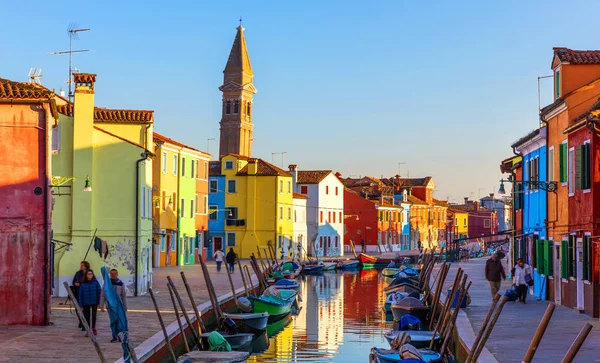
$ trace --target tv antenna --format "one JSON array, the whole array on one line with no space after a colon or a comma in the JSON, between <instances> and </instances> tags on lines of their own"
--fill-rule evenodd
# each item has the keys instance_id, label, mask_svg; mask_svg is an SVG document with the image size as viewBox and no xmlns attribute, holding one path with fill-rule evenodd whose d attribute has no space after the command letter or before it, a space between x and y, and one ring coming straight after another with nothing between
<instances>
[{"instance_id":1,"label":"tv antenna","mask_svg":"<svg viewBox=\"0 0 600 363\"><path fill-rule=\"evenodd\" d=\"M72 57L73 53L88 52L91 50L85 49L73 50L72 45L73 39L77 40L79 39L78 34L80 32L90 31L92 29L86 28L79 28L78 23L71 22L68 27L67 31L69 36L69 51L63 51L55 52L52 54L59 55L69 54L69 70L67 82L68 86L68 98L71 102L73 97L72 86Z\"/></svg>"},{"instance_id":2,"label":"tv antenna","mask_svg":"<svg viewBox=\"0 0 600 363\"><path fill-rule=\"evenodd\" d=\"M30 83L41 85L41 83L40 79L42 76L42 69L40 68L30 68L28 76L29 78Z\"/></svg>"}]
</instances>

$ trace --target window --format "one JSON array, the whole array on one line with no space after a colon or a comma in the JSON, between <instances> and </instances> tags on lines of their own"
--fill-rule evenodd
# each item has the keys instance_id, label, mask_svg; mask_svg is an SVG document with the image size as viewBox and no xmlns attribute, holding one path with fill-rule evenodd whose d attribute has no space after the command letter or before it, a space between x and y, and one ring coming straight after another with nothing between
<instances>
[{"instance_id":1,"label":"window","mask_svg":"<svg viewBox=\"0 0 600 363\"><path fill-rule=\"evenodd\" d=\"M165 210L167 205L166 202L166 191L164 190L162 190L162 210Z\"/></svg>"},{"instance_id":2,"label":"window","mask_svg":"<svg viewBox=\"0 0 600 363\"><path fill-rule=\"evenodd\" d=\"M163 173L167 173L167 152L163 152L162 155L162 171Z\"/></svg>"},{"instance_id":3,"label":"window","mask_svg":"<svg viewBox=\"0 0 600 363\"><path fill-rule=\"evenodd\" d=\"M161 252L165 252L165 240L164 229L162 232L160 246L160 250Z\"/></svg>"},{"instance_id":4,"label":"window","mask_svg":"<svg viewBox=\"0 0 600 363\"><path fill-rule=\"evenodd\" d=\"M195 209L195 207L194 200L190 200L190 217L193 218L195 213L198 212ZM198 197L196 194L196 202Z\"/></svg>"},{"instance_id":5,"label":"window","mask_svg":"<svg viewBox=\"0 0 600 363\"><path fill-rule=\"evenodd\" d=\"M227 182L228 188L228 193L236 193L236 180L228 180L228 184Z\"/></svg>"},{"instance_id":6,"label":"window","mask_svg":"<svg viewBox=\"0 0 600 363\"><path fill-rule=\"evenodd\" d=\"M227 215L227 219L232 219L237 220L238 218L238 208L236 207L226 207Z\"/></svg>"},{"instance_id":7,"label":"window","mask_svg":"<svg viewBox=\"0 0 600 363\"><path fill-rule=\"evenodd\" d=\"M320 216L319 223L323 223L323 211L320 211L320 215L319 213Z\"/></svg>"},{"instance_id":8,"label":"window","mask_svg":"<svg viewBox=\"0 0 600 363\"><path fill-rule=\"evenodd\" d=\"M240 101L236 100L234 102L234 109L233 113L236 114L240 113L239 112L239 102Z\"/></svg>"},{"instance_id":9,"label":"window","mask_svg":"<svg viewBox=\"0 0 600 363\"><path fill-rule=\"evenodd\" d=\"M327 222L331 222L332 218L331 220L331 211L329 211L328 214Z\"/></svg>"},{"instance_id":10,"label":"window","mask_svg":"<svg viewBox=\"0 0 600 363\"><path fill-rule=\"evenodd\" d=\"M534 182L539 181L539 159L540 158L537 157L530 159L528 163L528 179L530 182ZM530 190L534 191L538 189L538 186L534 184L529 184L529 190Z\"/></svg>"},{"instance_id":11,"label":"window","mask_svg":"<svg viewBox=\"0 0 600 363\"><path fill-rule=\"evenodd\" d=\"M225 107L225 114L231 114L231 101L227 101Z\"/></svg>"},{"instance_id":12,"label":"window","mask_svg":"<svg viewBox=\"0 0 600 363\"><path fill-rule=\"evenodd\" d=\"M198 212L199 201L199 197L197 193L195 196L195 204L196 208L192 211L197 214Z\"/></svg>"},{"instance_id":13,"label":"window","mask_svg":"<svg viewBox=\"0 0 600 363\"><path fill-rule=\"evenodd\" d=\"M584 144L579 146L575 149L576 153L575 157L576 159L575 164L576 186L576 190L586 190L591 188L591 179L590 175L591 171L590 152L590 144L587 140Z\"/></svg>"},{"instance_id":14,"label":"window","mask_svg":"<svg viewBox=\"0 0 600 363\"><path fill-rule=\"evenodd\" d=\"M185 201L182 197L181 202L180 217L183 218L185 217Z\"/></svg>"},{"instance_id":15,"label":"window","mask_svg":"<svg viewBox=\"0 0 600 363\"><path fill-rule=\"evenodd\" d=\"M204 195L203 198L202 209L201 213L204 214L208 213L207 212L208 204L208 199L207 195Z\"/></svg>"},{"instance_id":16,"label":"window","mask_svg":"<svg viewBox=\"0 0 600 363\"><path fill-rule=\"evenodd\" d=\"M279 193L283 193L284 189L284 184L283 180L280 180L279 187Z\"/></svg>"},{"instance_id":17,"label":"window","mask_svg":"<svg viewBox=\"0 0 600 363\"><path fill-rule=\"evenodd\" d=\"M574 148L570 148L568 152L568 189L569 195L573 195L574 194L574 190L575 172L574 167L575 155Z\"/></svg>"},{"instance_id":18,"label":"window","mask_svg":"<svg viewBox=\"0 0 600 363\"><path fill-rule=\"evenodd\" d=\"M334 211L333 215L333 219L332 222L335 223L336 223L336 214Z\"/></svg>"},{"instance_id":19,"label":"window","mask_svg":"<svg viewBox=\"0 0 600 363\"><path fill-rule=\"evenodd\" d=\"M560 72L558 69L555 73L555 99L561 98L560 97Z\"/></svg>"},{"instance_id":20,"label":"window","mask_svg":"<svg viewBox=\"0 0 600 363\"><path fill-rule=\"evenodd\" d=\"M555 181L556 179L554 175L554 147L550 147L548 153L548 181Z\"/></svg>"},{"instance_id":21,"label":"window","mask_svg":"<svg viewBox=\"0 0 600 363\"><path fill-rule=\"evenodd\" d=\"M281 205L279 208L279 219L282 220L283 220L283 215L284 213L283 208Z\"/></svg>"},{"instance_id":22,"label":"window","mask_svg":"<svg viewBox=\"0 0 600 363\"><path fill-rule=\"evenodd\" d=\"M54 153L58 153L60 149L60 135L61 123L58 123L58 125L52 129L52 150Z\"/></svg>"},{"instance_id":23,"label":"window","mask_svg":"<svg viewBox=\"0 0 600 363\"><path fill-rule=\"evenodd\" d=\"M490 228L491 224L491 223L490 219L484 219L484 228Z\"/></svg>"},{"instance_id":24,"label":"window","mask_svg":"<svg viewBox=\"0 0 600 363\"><path fill-rule=\"evenodd\" d=\"M336 185L335 190L335 195L338 195L338 188Z\"/></svg>"},{"instance_id":25,"label":"window","mask_svg":"<svg viewBox=\"0 0 600 363\"><path fill-rule=\"evenodd\" d=\"M225 162L225 170L233 170L234 168L234 162L232 160L228 160L226 161Z\"/></svg>"},{"instance_id":26,"label":"window","mask_svg":"<svg viewBox=\"0 0 600 363\"><path fill-rule=\"evenodd\" d=\"M294 222L297 222L297 212L298 211L294 210Z\"/></svg>"},{"instance_id":27,"label":"window","mask_svg":"<svg viewBox=\"0 0 600 363\"><path fill-rule=\"evenodd\" d=\"M308 191L307 190L307 186L301 186L301 194L305 194L306 195Z\"/></svg>"},{"instance_id":28,"label":"window","mask_svg":"<svg viewBox=\"0 0 600 363\"><path fill-rule=\"evenodd\" d=\"M586 281L592 281L596 282L598 280L594 278L592 272L592 267L593 263L592 256L592 247L591 236L587 235L583 237L583 272L582 279Z\"/></svg>"},{"instance_id":29,"label":"window","mask_svg":"<svg viewBox=\"0 0 600 363\"><path fill-rule=\"evenodd\" d=\"M287 193L290 194L291 194L291 191L292 183L293 182L289 181L287 183Z\"/></svg>"},{"instance_id":30,"label":"window","mask_svg":"<svg viewBox=\"0 0 600 363\"><path fill-rule=\"evenodd\" d=\"M567 143L566 141L560 145L559 154L559 174L560 172L559 178L561 183L566 183L567 181Z\"/></svg>"},{"instance_id":31,"label":"window","mask_svg":"<svg viewBox=\"0 0 600 363\"><path fill-rule=\"evenodd\" d=\"M151 188L147 188L148 197L148 201L147 208L148 208L147 213L147 217L151 219L152 217L153 205L152 200L153 202L152 190Z\"/></svg>"},{"instance_id":32,"label":"window","mask_svg":"<svg viewBox=\"0 0 600 363\"><path fill-rule=\"evenodd\" d=\"M467 226L467 218L463 218L463 226Z\"/></svg>"},{"instance_id":33,"label":"window","mask_svg":"<svg viewBox=\"0 0 600 363\"><path fill-rule=\"evenodd\" d=\"M142 195L142 199L141 204L142 204L141 213L141 218L145 218L146 216L146 189L144 186L141 191Z\"/></svg>"},{"instance_id":34,"label":"window","mask_svg":"<svg viewBox=\"0 0 600 363\"><path fill-rule=\"evenodd\" d=\"M185 177L186 171L186 158L184 157L182 157L182 161L181 176L184 177Z\"/></svg>"},{"instance_id":35,"label":"window","mask_svg":"<svg viewBox=\"0 0 600 363\"><path fill-rule=\"evenodd\" d=\"M208 207L209 213L209 220L216 221L218 220L218 210L217 206L213 205L211 205Z\"/></svg>"},{"instance_id":36,"label":"window","mask_svg":"<svg viewBox=\"0 0 600 363\"><path fill-rule=\"evenodd\" d=\"M287 210L288 216L288 220L292 220L292 211L291 207L288 207Z\"/></svg>"},{"instance_id":37,"label":"window","mask_svg":"<svg viewBox=\"0 0 600 363\"><path fill-rule=\"evenodd\" d=\"M216 180L210 180L209 183L209 192L212 193L217 193L218 191L218 181Z\"/></svg>"},{"instance_id":38,"label":"window","mask_svg":"<svg viewBox=\"0 0 600 363\"><path fill-rule=\"evenodd\" d=\"M178 158L178 156L177 155L173 155L173 175L177 175Z\"/></svg>"},{"instance_id":39,"label":"window","mask_svg":"<svg viewBox=\"0 0 600 363\"><path fill-rule=\"evenodd\" d=\"M342 212L340 212L342 211L338 212L339 219L339 223L342 223L342 219L343 221L342 216Z\"/></svg>"},{"instance_id":40,"label":"window","mask_svg":"<svg viewBox=\"0 0 600 363\"><path fill-rule=\"evenodd\" d=\"M227 239L227 246L230 247L235 247L236 245L236 233L232 232L228 232L226 237Z\"/></svg>"},{"instance_id":41,"label":"window","mask_svg":"<svg viewBox=\"0 0 600 363\"><path fill-rule=\"evenodd\" d=\"M204 179L208 178L209 174L209 163L207 162L202 163L204 164L204 177L203 177Z\"/></svg>"},{"instance_id":42,"label":"window","mask_svg":"<svg viewBox=\"0 0 600 363\"><path fill-rule=\"evenodd\" d=\"M196 168L197 160L192 160L191 165L191 175L189 175L193 178L197 177L196 172Z\"/></svg>"},{"instance_id":43,"label":"window","mask_svg":"<svg viewBox=\"0 0 600 363\"><path fill-rule=\"evenodd\" d=\"M176 239L171 236L171 251L176 251Z\"/></svg>"},{"instance_id":44,"label":"window","mask_svg":"<svg viewBox=\"0 0 600 363\"><path fill-rule=\"evenodd\" d=\"M326 194L329 194L329 186L326 186Z\"/></svg>"},{"instance_id":45,"label":"window","mask_svg":"<svg viewBox=\"0 0 600 363\"><path fill-rule=\"evenodd\" d=\"M174 212L178 211L177 210L177 196L176 192L173 192L171 199L169 203L171 204L172 202L172 207Z\"/></svg>"},{"instance_id":46,"label":"window","mask_svg":"<svg viewBox=\"0 0 600 363\"><path fill-rule=\"evenodd\" d=\"M383 212L381 211L379 211L379 221L382 222L383 220Z\"/></svg>"}]
</instances>

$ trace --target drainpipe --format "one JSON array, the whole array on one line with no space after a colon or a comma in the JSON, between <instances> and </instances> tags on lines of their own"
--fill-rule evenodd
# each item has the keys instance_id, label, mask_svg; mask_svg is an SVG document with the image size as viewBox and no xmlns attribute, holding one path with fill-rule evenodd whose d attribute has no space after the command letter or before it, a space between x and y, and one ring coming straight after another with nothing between
<instances>
[{"instance_id":1,"label":"drainpipe","mask_svg":"<svg viewBox=\"0 0 600 363\"><path fill-rule=\"evenodd\" d=\"M149 151L145 151L140 155L143 157L136 161L135 193L136 197L135 208L136 212L135 213L135 258L134 267L135 265L134 278L135 282L134 289L134 296L138 296L138 284L139 252L139 190L140 192L139 183L139 169L140 163L146 161L150 155Z\"/></svg>"}]
</instances>

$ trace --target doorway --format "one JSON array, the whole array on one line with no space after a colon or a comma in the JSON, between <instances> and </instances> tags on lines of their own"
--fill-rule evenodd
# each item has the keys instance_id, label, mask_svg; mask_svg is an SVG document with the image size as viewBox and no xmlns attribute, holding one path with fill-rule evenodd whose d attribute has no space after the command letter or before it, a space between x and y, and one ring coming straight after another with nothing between
<instances>
[{"instance_id":1,"label":"doorway","mask_svg":"<svg viewBox=\"0 0 600 363\"><path fill-rule=\"evenodd\" d=\"M222 237L219 237L215 236L214 238L213 236L214 247L213 251L218 251L216 250L222 249Z\"/></svg>"},{"instance_id":2,"label":"doorway","mask_svg":"<svg viewBox=\"0 0 600 363\"><path fill-rule=\"evenodd\" d=\"M561 276L562 276L560 259L561 261L561 247L559 242L555 242L554 245L555 252L554 255L555 257L553 262L554 264L554 289L555 303L559 305L561 304Z\"/></svg>"},{"instance_id":3,"label":"doorway","mask_svg":"<svg viewBox=\"0 0 600 363\"><path fill-rule=\"evenodd\" d=\"M577 271L577 310L584 310L583 277L583 238L576 238L576 259L577 267L576 265Z\"/></svg>"}]
</instances>

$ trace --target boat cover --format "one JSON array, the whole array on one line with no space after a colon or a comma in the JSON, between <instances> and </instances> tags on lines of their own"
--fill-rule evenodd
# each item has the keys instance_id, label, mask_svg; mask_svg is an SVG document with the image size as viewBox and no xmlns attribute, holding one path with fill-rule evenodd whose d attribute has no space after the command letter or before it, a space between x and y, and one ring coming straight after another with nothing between
<instances>
[{"instance_id":1,"label":"boat cover","mask_svg":"<svg viewBox=\"0 0 600 363\"><path fill-rule=\"evenodd\" d=\"M420 319L414 316L409 314L406 314L401 317L399 324L399 329L402 330L420 330L422 325Z\"/></svg>"},{"instance_id":2,"label":"boat cover","mask_svg":"<svg viewBox=\"0 0 600 363\"><path fill-rule=\"evenodd\" d=\"M407 308L412 307L421 307L425 306L419 299L412 297L406 297L398 302L398 303L393 305Z\"/></svg>"}]
</instances>

